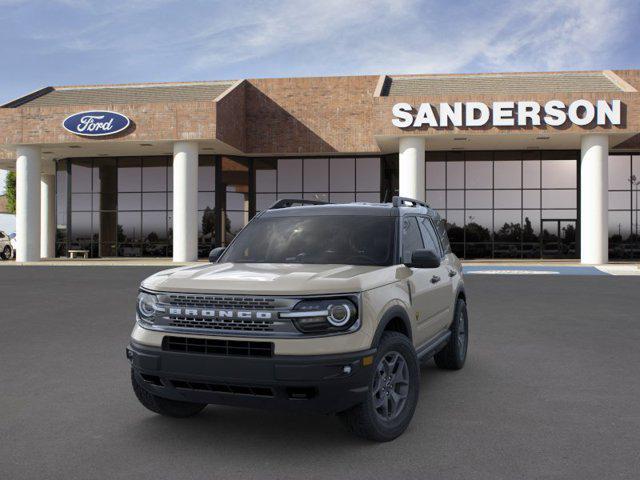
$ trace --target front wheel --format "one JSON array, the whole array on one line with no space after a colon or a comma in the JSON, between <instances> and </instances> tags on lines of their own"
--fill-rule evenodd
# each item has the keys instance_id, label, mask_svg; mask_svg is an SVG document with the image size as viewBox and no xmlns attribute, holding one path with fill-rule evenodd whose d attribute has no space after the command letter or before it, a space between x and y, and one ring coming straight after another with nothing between
<instances>
[{"instance_id":1,"label":"front wheel","mask_svg":"<svg viewBox=\"0 0 640 480\"><path fill-rule=\"evenodd\" d=\"M465 301L460 297L456 303L454 315L454 319L450 328L451 336L446 346L434 356L435 363L440 369L458 370L463 367L467 356L468 338L468 315Z\"/></svg>"},{"instance_id":2,"label":"front wheel","mask_svg":"<svg viewBox=\"0 0 640 480\"><path fill-rule=\"evenodd\" d=\"M11 247L8 245L6 245L2 251L1 255L3 260L7 260L11 259L12 255Z\"/></svg>"},{"instance_id":3,"label":"front wheel","mask_svg":"<svg viewBox=\"0 0 640 480\"><path fill-rule=\"evenodd\" d=\"M339 415L347 429L358 436L374 441L383 442L393 440L405 431L413 416L417 404L419 391L419 366L416 354L413 346L407 337L397 332L385 332L382 337L374 362L375 368L369 387L366 401L359 405Z\"/></svg>"},{"instance_id":4,"label":"front wheel","mask_svg":"<svg viewBox=\"0 0 640 480\"><path fill-rule=\"evenodd\" d=\"M206 407L206 404L179 401L163 398L153 394L144 389L139 383L132 368L131 375L132 386L136 396L142 405L153 412L161 415L180 418L184 418L196 415Z\"/></svg>"}]
</instances>

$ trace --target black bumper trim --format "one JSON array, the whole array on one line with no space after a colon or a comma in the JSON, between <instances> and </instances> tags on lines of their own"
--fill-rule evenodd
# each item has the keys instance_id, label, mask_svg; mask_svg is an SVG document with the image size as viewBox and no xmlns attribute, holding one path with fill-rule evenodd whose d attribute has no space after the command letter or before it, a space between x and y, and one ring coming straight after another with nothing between
<instances>
[{"instance_id":1,"label":"black bumper trim","mask_svg":"<svg viewBox=\"0 0 640 480\"><path fill-rule=\"evenodd\" d=\"M176 400L263 408L279 408L326 413L343 411L365 400L371 378L373 365L362 365L363 357L375 355L376 349L339 355L275 356L269 358L222 356L166 351L132 342L127 348L127 357L131 364L136 379L141 386L155 395ZM268 391L274 393L270 396L252 394ZM159 381L148 381L155 376Z\"/></svg>"}]
</instances>

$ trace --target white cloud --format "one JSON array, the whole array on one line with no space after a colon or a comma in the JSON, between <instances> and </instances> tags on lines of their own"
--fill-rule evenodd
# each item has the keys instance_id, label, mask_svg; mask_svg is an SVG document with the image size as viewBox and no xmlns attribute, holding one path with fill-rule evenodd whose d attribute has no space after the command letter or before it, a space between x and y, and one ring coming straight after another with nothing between
<instances>
[{"instance_id":1,"label":"white cloud","mask_svg":"<svg viewBox=\"0 0 640 480\"><path fill-rule=\"evenodd\" d=\"M56 22L42 22L30 32L19 32L37 44L36 51L40 54L68 56L90 54L128 81L143 75L153 75L149 80L227 78L227 70L241 76L262 76L266 70L283 76L364 73L396 73L586 69L610 66L617 44L629 30L629 12L637 12L636 3L610 0L568 0L560 2L549 0L486 0L482 2L461 2L426 0L283 0L276 2L252 0L243 2L114 0L100 3L85 1L58 0L58 9L64 11L64 4L74 5L75 23L67 29Z\"/></svg>"},{"instance_id":2,"label":"white cloud","mask_svg":"<svg viewBox=\"0 0 640 480\"><path fill-rule=\"evenodd\" d=\"M473 70L494 71L580 69L605 67L617 40L624 31L624 14L628 9L613 0L597 0L588 2L575 0L561 2L541 0L526 3L519 1L477 3L456 9L449 3L407 1L327 2L302 2L290 0L276 3L259 13L234 11L220 21L186 41L192 51L186 60L186 67L194 72L211 71L242 62L265 61L272 55L293 54L303 51L302 65L297 70L311 69L313 74L321 70L323 62L329 72L347 73L380 72L455 72Z\"/></svg>"}]
</instances>

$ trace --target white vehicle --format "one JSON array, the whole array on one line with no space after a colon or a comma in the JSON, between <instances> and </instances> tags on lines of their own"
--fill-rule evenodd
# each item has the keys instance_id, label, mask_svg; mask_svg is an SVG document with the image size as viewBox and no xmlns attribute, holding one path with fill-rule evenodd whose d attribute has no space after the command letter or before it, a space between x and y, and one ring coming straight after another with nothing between
<instances>
[{"instance_id":1,"label":"white vehicle","mask_svg":"<svg viewBox=\"0 0 640 480\"><path fill-rule=\"evenodd\" d=\"M13 237L11 239L10 235L3 231L0 231L0 257L4 260L8 260L13 258L15 253L15 249Z\"/></svg>"}]
</instances>

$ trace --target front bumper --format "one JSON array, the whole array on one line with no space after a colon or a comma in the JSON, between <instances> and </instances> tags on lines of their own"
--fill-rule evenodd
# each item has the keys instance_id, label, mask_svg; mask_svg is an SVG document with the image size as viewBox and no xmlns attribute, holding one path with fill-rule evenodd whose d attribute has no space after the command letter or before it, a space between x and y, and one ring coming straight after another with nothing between
<instances>
[{"instance_id":1,"label":"front bumper","mask_svg":"<svg viewBox=\"0 0 640 480\"><path fill-rule=\"evenodd\" d=\"M375 349L350 354L297 356L277 355L269 358L225 356L168 351L131 342L127 349L127 357L131 364L135 378L144 389L158 396L175 400L212 404L219 404L260 408L277 408L324 413L334 413L346 410L365 400L373 369L372 361L363 366L363 358L375 355Z\"/></svg>"}]
</instances>

